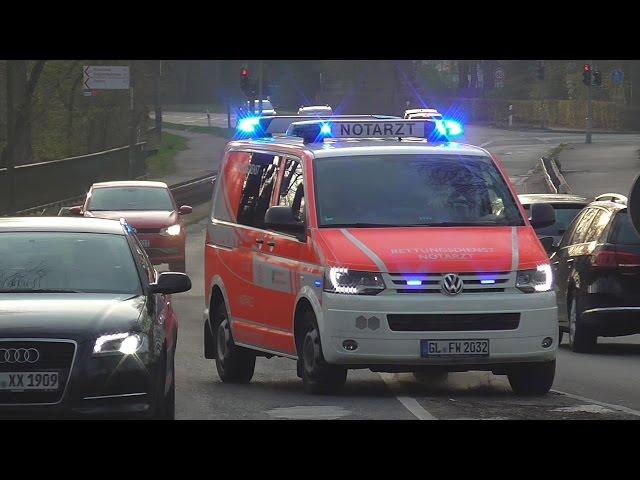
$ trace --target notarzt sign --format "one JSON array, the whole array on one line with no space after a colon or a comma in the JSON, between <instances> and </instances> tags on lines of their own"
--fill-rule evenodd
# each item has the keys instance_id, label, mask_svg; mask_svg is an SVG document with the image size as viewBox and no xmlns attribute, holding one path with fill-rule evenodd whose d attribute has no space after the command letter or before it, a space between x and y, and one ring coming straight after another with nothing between
<instances>
[{"instance_id":1,"label":"notarzt sign","mask_svg":"<svg viewBox=\"0 0 640 480\"><path fill-rule=\"evenodd\" d=\"M370 122L336 122L331 124L331 133L333 137L363 138L382 137L425 137L425 122L420 122L378 121L372 121Z\"/></svg>"}]
</instances>

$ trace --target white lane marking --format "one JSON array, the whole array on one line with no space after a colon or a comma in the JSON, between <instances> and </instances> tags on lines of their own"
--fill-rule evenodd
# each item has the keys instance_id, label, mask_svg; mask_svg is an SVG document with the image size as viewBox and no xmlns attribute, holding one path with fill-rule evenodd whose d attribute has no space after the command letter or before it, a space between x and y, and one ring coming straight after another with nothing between
<instances>
[{"instance_id":1,"label":"white lane marking","mask_svg":"<svg viewBox=\"0 0 640 480\"><path fill-rule=\"evenodd\" d=\"M550 411L556 412L579 413L583 412L588 413L606 414L610 413L614 413L613 410L598 405L590 404L580 405L568 407L562 407L553 409Z\"/></svg>"},{"instance_id":2,"label":"white lane marking","mask_svg":"<svg viewBox=\"0 0 640 480\"><path fill-rule=\"evenodd\" d=\"M489 145L495 142L495 140L492 140L485 142L479 145L482 148L484 148Z\"/></svg>"},{"instance_id":3,"label":"white lane marking","mask_svg":"<svg viewBox=\"0 0 640 480\"><path fill-rule=\"evenodd\" d=\"M417 418L420 420L437 420L437 418L430 413L423 407L414 398L402 395L402 389L395 380L394 374L386 373L379 373L379 374L387 386L405 408Z\"/></svg>"},{"instance_id":4,"label":"white lane marking","mask_svg":"<svg viewBox=\"0 0 640 480\"><path fill-rule=\"evenodd\" d=\"M338 406L296 406L292 407L277 408L264 412L275 418L285 419L306 420L320 419L329 420L341 418L349 415L353 412Z\"/></svg>"},{"instance_id":5,"label":"white lane marking","mask_svg":"<svg viewBox=\"0 0 640 480\"><path fill-rule=\"evenodd\" d=\"M553 389L551 391L577 400L598 405L607 408L620 411L626 413L636 416L640 416L640 411L634 410L630 408L619 405L611 404L576 395L569 393Z\"/></svg>"}]
</instances>

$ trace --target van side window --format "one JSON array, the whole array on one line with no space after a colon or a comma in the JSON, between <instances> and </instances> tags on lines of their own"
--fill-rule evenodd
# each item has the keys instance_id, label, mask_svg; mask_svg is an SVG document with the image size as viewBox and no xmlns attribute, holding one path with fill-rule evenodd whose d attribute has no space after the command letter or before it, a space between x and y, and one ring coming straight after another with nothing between
<instances>
[{"instance_id":1,"label":"van side window","mask_svg":"<svg viewBox=\"0 0 640 480\"><path fill-rule=\"evenodd\" d=\"M301 222L305 222L305 206L304 197L303 172L301 163L295 159L287 158L280 189L279 200L279 205L288 206L292 207L293 213L297 221Z\"/></svg>"},{"instance_id":2,"label":"van side window","mask_svg":"<svg viewBox=\"0 0 640 480\"><path fill-rule=\"evenodd\" d=\"M248 169L244 183L241 198L237 215L237 223L257 228L264 229L264 217L266 212L270 205L272 193L277 176L277 169L280 158L272 154L258 153L253 153Z\"/></svg>"}]
</instances>

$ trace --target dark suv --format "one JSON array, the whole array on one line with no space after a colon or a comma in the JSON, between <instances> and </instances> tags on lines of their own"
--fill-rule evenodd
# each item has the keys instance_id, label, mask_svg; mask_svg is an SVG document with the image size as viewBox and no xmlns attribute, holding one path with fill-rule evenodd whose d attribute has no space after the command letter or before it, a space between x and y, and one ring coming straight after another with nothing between
<instances>
[{"instance_id":1,"label":"dark suv","mask_svg":"<svg viewBox=\"0 0 640 480\"><path fill-rule=\"evenodd\" d=\"M634 230L627 212L627 198L617 194L606 194L598 197L583 210L569 226L551 259L556 285L560 334L568 331L571 349L578 352L590 352L596 344L598 336L620 336L640 333L640 243L640 238Z\"/></svg>"}]
</instances>

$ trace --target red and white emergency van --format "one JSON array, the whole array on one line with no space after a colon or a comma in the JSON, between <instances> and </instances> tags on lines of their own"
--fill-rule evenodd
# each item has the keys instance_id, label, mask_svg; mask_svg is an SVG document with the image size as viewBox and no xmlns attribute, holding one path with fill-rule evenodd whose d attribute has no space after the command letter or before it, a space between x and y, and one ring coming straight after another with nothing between
<instances>
[{"instance_id":1,"label":"red and white emergency van","mask_svg":"<svg viewBox=\"0 0 640 480\"><path fill-rule=\"evenodd\" d=\"M506 375L517 394L545 394L554 381L558 334L558 321L549 260L531 225L551 225L555 216L551 206L536 203L528 219L500 162L483 148L450 142L426 140L434 130L433 121L369 116L302 121L289 117L285 135L272 134L262 121L252 121L260 137L229 142L216 182L210 222L206 231L204 345L206 358L215 359L220 378L226 382L248 382L252 377L257 356L280 356L297 360L297 371L309 392L333 393L345 384L348 369L366 368L381 372L413 372L417 376L454 371L481 370ZM277 123L278 116L266 121Z\"/></svg>"}]
</instances>

